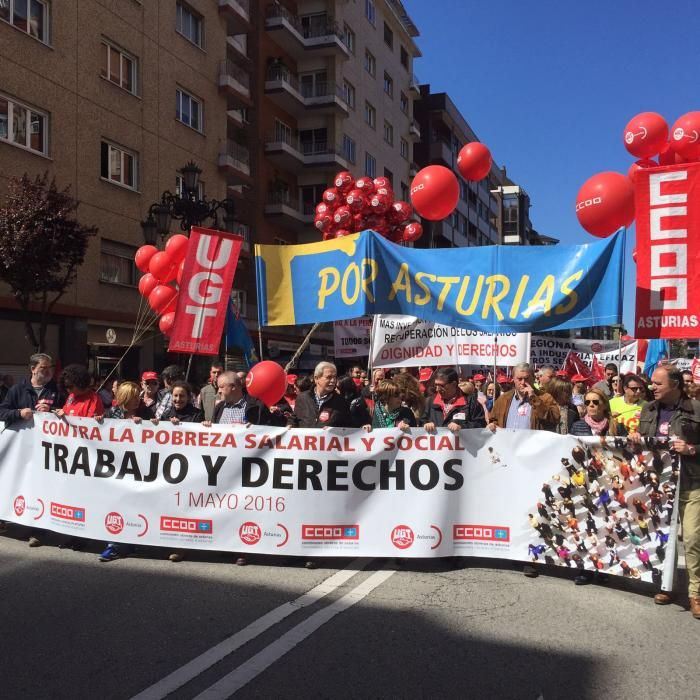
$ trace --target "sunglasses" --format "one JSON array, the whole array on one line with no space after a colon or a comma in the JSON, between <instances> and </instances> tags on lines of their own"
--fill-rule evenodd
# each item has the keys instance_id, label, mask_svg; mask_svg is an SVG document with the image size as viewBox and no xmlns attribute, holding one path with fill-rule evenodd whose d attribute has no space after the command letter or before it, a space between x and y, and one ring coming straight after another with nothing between
<instances>
[{"instance_id":1,"label":"sunglasses","mask_svg":"<svg viewBox=\"0 0 700 700\"><path fill-rule=\"evenodd\" d=\"M147 385L157 385L159 381L155 380L144 380L144 383Z\"/></svg>"},{"instance_id":2,"label":"sunglasses","mask_svg":"<svg viewBox=\"0 0 700 700\"><path fill-rule=\"evenodd\" d=\"M596 399L591 399L593 400L585 400L585 405L594 405L596 406L600 404L600 400Z\"/></svg>"},{"instance_id":3,"label":"sunglasses","mask_svg":"<svg viewBox=\"0 0 700 700\"><path fill-rule=\"evenodd\" d=\"M626 388L633 392L640 392L642 391L642 387L637 387L629 386Z\"/></svg>"}]
</instances>

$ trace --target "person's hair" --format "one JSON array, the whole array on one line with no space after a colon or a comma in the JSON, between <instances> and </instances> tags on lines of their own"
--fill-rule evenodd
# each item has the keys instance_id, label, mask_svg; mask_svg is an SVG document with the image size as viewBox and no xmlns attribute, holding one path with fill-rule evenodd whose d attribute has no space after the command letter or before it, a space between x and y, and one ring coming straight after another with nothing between
<instances>
[{"instance_id":1,"label":"person's hair","mask_svg":"<svg viewBox=\"0 0 700 700\"><path fill-rule=\"evenodd\" d=\"M347 401L352 401L359 396L359 389L351 376L343 375L336 383L338 393Z\"/></svg>"},{"instance_id":2,"label":"person's hair","mask_svg":"<svg viewBox=\"0 0 700 700\"><path fill-rule=\"evenodd\" d=\"M618 368L616 364L611 362L612 363L607 363L605 366L605 370L615 370L616 374L618 372Z\"/></svg>"},{"instance_id":3,"label":"person's hair","mask_svg":"<svg viewBox=\"0 0 700 700\"><path fill-rule=\"evenodd\" d=\"M218 376L217 381L223 379L227 383L239 388L243 387L243 380L233 371L225 371Z\"/></svg>"},{"instance_id":4,"label":"person's hair","mask_svg":"<svg viewBox=\"0 0 700 700\"><path fill-rule=\"evenodd\" d=\"M66 366L61 374L60 382L63 387L72 386L78 389L86 389L92 385L92 378L87 368L79 364L71 364Z\"/></svg>"},{"instance_id":5,"label":"person's hair","mask_svg":"<svg viewBox=\"0 0 700 700\"><path fill-rule=\"evenodd\" d=\"M528 372L532 376L532 368L530 364L526 362L522 362L515 365L513 369L513 375L517 371L521 371Z\"/></svg>"},{"instance_id":6,"label":"person's hair","mask_svg":"<svg viewBox=\"0 0 700 700\"><path fill-rule=\"evenodd\" d=\"M29 369L33 370L40 362L45 361L53 365L53 360L51 356L45 353L35 353L30 356L29 361Z\"/></svg>"},{"instance_id":7,"label":"person's hair","mask_svg":"<svg viewBox=\"0 0 700 700\"><path fill-rule=\"evenodd\" d=\"M440 377L447 383L458 382L459 380L459 376L457 372L454 368L450 367L438 368L434 374L433 379Z\"/></svg>"},{"instance_id":8,"label":"person's hair","mask_svg":"<svg viewBox=\"0 0 700 700\"><path fill-rule=\"evenodd\" d=\"M624 375L622 381L622 385L625 390L632 381L635 381L640 384L643 390L646 390L646 384L638 375L631 373Z\"/></svg>"},{"instance_id":9,"label":"person's hair","mask_svg":"<svg viewBox=\"0 0 700 700\"><path fill-rule=\"evenodd\" d=\"M210 363L210 368L222 369L223 371L224 367L224 363L221 360L217 359Z\"/></svg>"},{"instance_id":10,"label":"person's hair","mask_svg":"<svg viewBox=\"0 0 700 700\"><path fill-rule=\"evenodd\" d=\"M402 400L413 412L418 420L423 414L426 400L419 383L417 379L409 373L400 373L395 374L390 380L398 387Z\"/></svg>"},{"instance_id":11,"label":"person's hair","mask_svg":"<svg viewBox=\"0 0 700 700\"><path fill-rule=\"evenodd\" d=\"M119 386L115 395L115 401L117 406L124 406L140 394L140 387L137 383L130 381L123 381Z\"/></svg>"},{"instance_id":12,"label":"person's hair","mask_svg":"<svg viewBox=\"0 0 700 700\"><path fill-rule=\"evenodd\" d=\"M661 370L665 371L669 380L676 383L676 386L680 391L683 396L687 396L682 376L682 373L676 366L667 364L657 366L656 371Z\"/></svg>"},{"instance_id":13,"label":"person's hair","mask_svg":"<svg viewBox=\"0 0 700 700\"><path fill-rule=\"evenodd\" d=\"M494 400L500 396L502 392L499 384L495 381L491 381L483 388L483 393L488 396L488 390L492 385L494 388Z\"/></svg>"},{"instance_id":14,"label":"person's hair","mask_svg":"<svg viewBox=\"0 0 700 700\"><path fill-rule=\"evenodd\" d=\"M354 364L350 367L349 372L352 373L355 369L359 369L361 372L364 371L362 367L358 364Z\"/></svg>"},{"instance_id":15,"label":"person's hair","mask_svg":"<svg viewBox=\"0 0 700 700\"><path fill-rule=\"evenodd\" d=\"M172 384L171 389L172 394L176 388L181 388L185 390L189 398L193 397L193 393L191 385L187 382L183 380L177 380Z\"/></svg>"},{"instance_id":16,"label":"person's hair","mask_svg":"<svg viewBox=\"0 0 700 700\"><path fill-rule=\"evenodd\" d=\"M460 378L458 385L460 390L466 395L470 395L476 393L476 388L475 384L472 380Z\"/></svg>"},{"instance_id":17,"label":"person's hair","mask_svg":"<svg viewBox=\"0 0 700 700\"><path fill-rule=\"evenodd\" d=\"M314 376L313 374L314 379L321 377L324 373L326 369L331 369L336 372L337 372L336 366L332 363L326 361L322 361L317 364L314 370Z\"/></svg>"},{"instance_id":18,"label":"person's hair","mask_svg":"<svg viewBox=\"0 0 700 700\"><path fill-rule=\"evenodd\" d=\"M608 419L609 423L609 431L611 434L615 434L615 425L618 422L612 419L609 400L605 393L601 390L597 388L589 388L584 395L584 404L586 399L589 394L593 394L598 398L603 409L604 417Z\"/></svg>"},{"instance_id":19,"label":"person's hair","mask_svg":"<svg viewBox=\"0 0 700 700\"><path fill-rule=\"evenodd\" d=\"M549 364L547 364L540 367L539 366L539 371L546 370L550 371L555 374L555 369L553 365Z\"/></svg>"},{"instance_id":20,"label":"person's hair","mask_svg":"<svg viewBox=\"0 0 700 700\"><path fill-rule=\"evenodd\" d=\"M162 370L161 376L164 382L166 381L170 384L176 381L180 380L184 380L184 373L181 367L177 365L169 365Z\"/></svg>"},{"instance_id":21,"label":"person's hair","mask_svg":"<svg viewBox=\"0 0 700 700\"><path fill-rule=\"evenodd\" d=\"M570 382L561 379L555 376L550 381L547 385L547 391L559 406L565 406L570 403L572 394L572 386Z\"/></svg>"},{"instance_id":22,"label":"person's hair","mask_svg":"<svg viewBox=\"0 0 700 700\"><path fill-rule=\"evenodd\" d=\"M296 385L297 388L300 393L306 391L310 390L312 388L313 384L312 378L308 375L304 375L297 378Z\"/></svg>"},{"instance_id":23,"label":"person's hair","mask_svg":"<svg viewBox=\"0 0 700 700\"><path fill-rule=\"evenodd\" d=\"M384 379L386 380L381 380L375 388L377 399L381 402L387 401L389 398L401 396L401 391L396 381Z\"/></svg>"},{"instance_id":24,"label":"person's hair","mask_svg":"<svg viewBox=\"0 0 700 700\"><path fill-rule=\"evenodd\" d=\"M694 379L692 371L688 369L684 369L686 370L682 370L682 376L685 377L686 375L690 375L691 379Z\"/></svg>"}]
</instances>

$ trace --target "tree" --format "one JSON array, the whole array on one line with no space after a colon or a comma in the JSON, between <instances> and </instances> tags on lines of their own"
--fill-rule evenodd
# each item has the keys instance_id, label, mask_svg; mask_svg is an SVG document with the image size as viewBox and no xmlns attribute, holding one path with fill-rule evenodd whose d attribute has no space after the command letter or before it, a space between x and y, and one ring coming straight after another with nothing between
<instances>
[{"instance_id":1,"label":"tree","mask_svg":"<svg viewBox=\"0 0 700 700\"><path fill-rule=\"evenodd\" d=\"M54 179L48 184L48 172L32 180L26 173L21 178L11 177L8 196L4 206L0 208L0 280L8 284L23 313L28 340L38 353L44 350L49 315L57 303L76 279L78 267L83 263L90 238L98 232L97 227L81 226L75 217L79 202L70 196L69 187L59 192ZM35 329L30 316L32 309L39 312L38 334Z\"/></svg>"}]
</instances>

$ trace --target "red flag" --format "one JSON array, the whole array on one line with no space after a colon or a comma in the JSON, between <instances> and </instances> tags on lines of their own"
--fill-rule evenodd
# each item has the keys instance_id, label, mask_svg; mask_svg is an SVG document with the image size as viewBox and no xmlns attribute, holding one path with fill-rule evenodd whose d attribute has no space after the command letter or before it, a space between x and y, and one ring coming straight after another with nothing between
<instances>
[{"instance_id":1,"label":"red flag","mask_svg":"<svg viewBox=\"0 0 700 700\"><path fill-rule=\"evenodd\" d=\"M233 280L243 239L237 236L221 231L192 227L190 235L190 241L181 279L177 310L170 336L169 352L214 355L218 355Z\"/></svg>"},{"instance_id":2,"label":"red flag","mask_svg":"<svg viewBox=\"0 0 700 700\"><path fill-rule=\"evenodd\" d=\"M693 375L693 379L695 383L700 383L700 361L698 358L694 358L691 367L691 371Z\"/></svg>"},{"instance_id":3,"label":"red flag","mask_svg":"<svg viewBox=\"0 0 700 700\"><path fill-rule=\"evenodd\" d=\"M569 351L565 359L562 369L567 372L568 376L572 377L576 375L580 375L586 378L586 382L590 384L595 383L591 375L591 371L587 365L583 361L577 353L573 351Z\"/></svg>"},{"instance_id":4,"label":"red flag","mask_svg":"<svg viewBox=\"0 0 700 700\"><path fill-rule=\"evenodd\" d=\"M600 363L596 355L594 353L593 357L591 373L591 378L596 382L600 381L605 380L605 372L604 368Z\"/></svg>"}]
</instances>

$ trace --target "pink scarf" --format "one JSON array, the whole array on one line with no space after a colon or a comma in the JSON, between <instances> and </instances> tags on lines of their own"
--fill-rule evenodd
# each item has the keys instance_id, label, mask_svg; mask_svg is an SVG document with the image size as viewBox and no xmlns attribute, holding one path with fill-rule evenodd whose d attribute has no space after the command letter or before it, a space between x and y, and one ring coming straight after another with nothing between
<instances>
[{"instance_id":1,"label":"pink scarf","mask_svg":"<svg viewBox=\"0 0 700 700\"><path fill-rule=\"evenodd\" d=\"M592 431L594 435L599 435L608 428L608 419L604 417L601 421L597 421L588 415L584 416L584 421L590 426Z\"/></svg>"}]
</instances>

